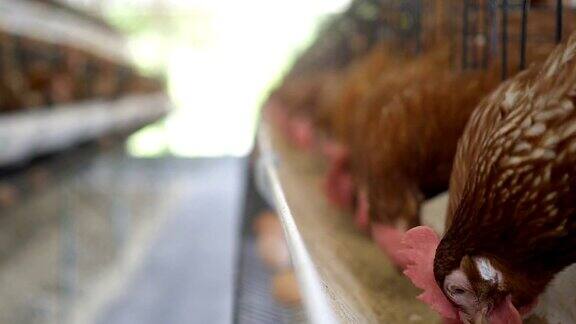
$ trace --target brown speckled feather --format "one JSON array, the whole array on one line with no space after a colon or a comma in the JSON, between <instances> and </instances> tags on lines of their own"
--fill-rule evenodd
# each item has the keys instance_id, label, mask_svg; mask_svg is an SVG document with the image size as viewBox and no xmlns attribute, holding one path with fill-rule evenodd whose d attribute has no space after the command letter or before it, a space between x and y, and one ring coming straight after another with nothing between
<instances>
[{"instance_id":1,"label":"brown speckled feather","mask_svg":"<svg viewBox=\"0 0 576 324\"><path fill-rule=\"evenodd\" d=\"M557 48L542 66L533 66L504 84L482 102L473 115L459 144L451 181L448 221L449 228L438 250L436 261L440 278L455 267L463 255L490 255L502 263L510 278L510 285L515 287L513 296L516 305L531 301L539 294L553 275L576 260L576 113L574 106L576 99L576 33L565 43Z\"/></svg>"},{"instance_id":2,"label":"brown speckled feather","mask_svg":"<svg viewBox=\"0 0 576 324\"><path fill-rule=\"evenodd\" d=\"M448 53L445 48L440 48L407 64L389 68L357 110L351 142L353 171L359 185L367 190L372 218L379 222L393 225L414 226L419 224L419 206L425 194L446 190L457 142L472 111L484 95L490 91L499 81L496 73L481 71L456 73L449 68Z\"/></svg>"}]
</instances>

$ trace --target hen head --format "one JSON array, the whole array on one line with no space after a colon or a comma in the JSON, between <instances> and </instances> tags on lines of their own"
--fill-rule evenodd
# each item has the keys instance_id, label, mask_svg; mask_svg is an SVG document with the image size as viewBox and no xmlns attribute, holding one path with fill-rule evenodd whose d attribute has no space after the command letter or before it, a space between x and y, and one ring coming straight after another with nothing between
<instances>
[{"instance_id":1,"label":"hen head","mask_svg":"<svg viewBox=\"0 0 576 324\"><path fill-rule=\"evenodd\" d=\"M444 294L453 305L457 308L460 320L466 323L484 323L487 319L489 323L521 323L521 318L519 312L511 303L511 296L506 289L505 277L499 269L496 263L488 257L473 257L466 255L460 261L459 266L451 270L448 275L442 277L438 275L437 267L435 267L436 279Z\"/></svg>"},{"instance_id":2,"label":"hen head","mask_svg":"<svg viewBox=\"0 0 576 324\"><path fill-rule=\"evenodd\" d=\"M468 323L517 324L522 323L520 312L513 306L511 297L506 290L506 278L498 268L498 264L488 257L463 256L458 260L452 260L455 267L447 271L445 276L439 261L435 261L437 249L441 243L436 233L430 227L420 226L409 230L404 237L405 250L403 252L408 261L404 273L416 286L424 291L418 298L435 310L447 321ZM528 309L522 309L522 314L530 310Z\"/></svg>"}]
</instances>

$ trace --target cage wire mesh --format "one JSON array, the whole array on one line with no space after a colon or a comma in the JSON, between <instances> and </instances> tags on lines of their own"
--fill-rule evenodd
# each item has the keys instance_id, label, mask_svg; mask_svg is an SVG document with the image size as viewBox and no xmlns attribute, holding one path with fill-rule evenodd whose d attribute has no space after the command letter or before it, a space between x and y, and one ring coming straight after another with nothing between
<instances>
[{"instance_id":1,"label":"cage wire mesh","mask_svg":"<svg viewBox=\"0 0 576 324\"><path fill-rule=\"evenodd\" d=\"M563 18L574 9L569 6L564 6L562 0L548 1L510 0L464 0L444 5L439 1L410 0L406 1L365 1L354 1L347 11L327 22L318 39L295 65L295 71L306 71L330 68L342 68L379 42L390 42L401 53L414 55L422 53L446 32L451 43L451 54L454 66L461 69L487 69L492 65L499 66L503 80L531 63L531 49L544 45L554 45L562 40L565 30L570 30L566 23L572 20ZM20 38L7 39L4 47L0 46L0 55L16 58L14 64L0 64L0 71L6 71L10 66L52 70L57 66L62 66L66 60L63 53L55 45L32 43ZM118 76L122 84L127 72L117 66ZM442 22L444 16L455 17L449 23L447 32ZM254 295L269 297L267 293L256 286ZM93 75L88 71L97 67L88 62L85 67L87 76ZM278 320L277 314L264 314L266 318ZM263 274L263 269L254 272L246 271L257 277ZM46 50L40 51L34 49L38 46L46 46ZM542 23L544 17L545 28L538 28ZM423 12L433 13L424 17ZM47 103L52 99L46 98ZM249 258L255 257L250 253Z\"/></svg>"},{"instance_id":2,"label":"cage wire mesh","mask_svg":"<svg viewBox=\"0 0 576 324\"><path fill-rule=\"evenodd\" d=\"M368 0L352 1L348 8L342 14L329 18L322 26L315 41L302 54L295 62L289 74L302 74L332 69L338 70L345 67L356 58L364 54L375 45L383 42L390 43L392 48L399 51L401 55L408 55L420 53L424 47L424 30L427 25L422 13L435 9L433 4L422 0L388 1Z\"/></svg>"},{"instance_id":3,"label":"cage wire mesh","mask_svg":"<svg viewBox=\"0 0 576 324\"><path fill-rule=\"evenodd\" d=\"M293 75L343 70L352 62L380 44L386 44L393 54L407 58L412 58L426 53L435 48L447 45L451 68L457 73L463 73L468 70L488 70L499 73L502 80L507 79L531 64L541 62L568 33L574 30L575 6L572 2L563 2L559 0L455 0L448 1L435 0L358 0L352 2L346 11L326 21L317 38L296 61L288 75Z\"/></svg>"},{"instance_id":4,"label":"cage wire mesh","mask_svg":"<svg viewBox=\"0 0 576 324\"><path fill-rule=\"evenodd\" d=\"M461 12L461 18L452 20L450 24L453 44L453 64L463 69L486 69L496 61L500 68L501 78L505 79L511 75L525 68L544 53L539 53L539 48L546 49L542 52L549 52L553 45L561 42L565 27L563 16L567 13L561 0L547 1L513 0L466 0L459 3L451 3L450 10L454 12Z\"/></svg>"},{"instance_id":5,"label":"cage wire mesh","mask_svg":"<svg viewBox=\"0 0 576 324\"><path fill-rule=\"evenodd\" d=\"M386 43L400 55L407 56L424 53L431 48L443 43L450 43L450 60L455 70L484 69L499 65L502 80L523 69L549 52L555 44L559 43L566 32L573 30L571 19L574 14L574 7L571 3L565 4L560 0L466 0L462 1L386 0L359 0L353 1L345 12L329 19L319 33L317 38L302 54L296 61L289 74L303 74L331 69L338 70L344 68L352 61L380 43Z\"/></svg>"}]
</instances>

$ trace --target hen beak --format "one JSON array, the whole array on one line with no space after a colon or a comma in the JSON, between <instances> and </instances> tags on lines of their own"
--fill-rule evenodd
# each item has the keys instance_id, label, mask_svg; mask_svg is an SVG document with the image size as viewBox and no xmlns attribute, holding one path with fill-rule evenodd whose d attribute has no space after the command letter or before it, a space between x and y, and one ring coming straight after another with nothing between
<instances>
[{"instance_id":1,"label":"hen beak","mask_svg":"<svg viewBox=\"0 0 576 324\"><path fill-rule=\"evenodd\" d=\"M487 314L488 313L488 309L486 308L482 308L480 311L475 314L473 320L473 324L490 324L489 321Z\"/></svg>"},{"instance_id":2,"label":"hen beak","mask_svg":"<svg viewBox=\"0 0 576 324\"><path fill-rule=\"evenodd\" d=\"M483 309L483 310L477 312L472 315L470 315L461 311L459 312L459 316L461 320L464 324L490 324L487 314L487 311Z\"/></svg>"},{"instance_id":3,"label":"hen beak","mask_svg":"<svg viewBox=\"0 0 576 324\"><path fill-rule=\"evenodd\" d=\"M472 324L489 324L489 322L486 316L483 312L479 312L474 316Z\"/></svg>"}]
</instances>

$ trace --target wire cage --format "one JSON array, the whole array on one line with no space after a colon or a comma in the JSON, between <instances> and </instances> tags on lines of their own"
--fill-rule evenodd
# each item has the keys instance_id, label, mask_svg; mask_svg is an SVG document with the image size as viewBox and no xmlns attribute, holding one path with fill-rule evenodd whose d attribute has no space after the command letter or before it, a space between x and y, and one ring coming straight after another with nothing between
<instances>
[{"instance_id":1,"label":"wire cage","mask_svg":"<svg viewBox=\"0 0 576 324\"><path fill-rule=\"evenodd\" d=\"M270 110L286 108L287 119L268 118L272 135L267 135L267 124L263 128L260 142L267 143L267 137L274 139L273 131L283 132L288 141L293 140L289 122L291 117L303 115L311 120L317 146L313 148L339 172L346 168L338 164L356 164L349 169L378 168L377 164L385 159L367 155L384 150L382 142L397 140L389 134L399 129L392 127L397 120L385 118L411 105L395 103L416 98L414 106L441 107L453 105L455 111L472 113L480 101L504 80L533 64L540 64L568 33L574 31L574 4L558 0L532 0L379 1L358 0L353 2L346 12L331 19L313 44L296 63L292 73L323 72L336 72L336 87L327 86L323 89L339 97L311 109L307 117L301 108L279 98L280 105L271 104L264 107ZM300 196L302 188L312 187L312 177L297 165L300 161L292 161L293 168L271 164L270 168L286 173L284 178L276 179L280 188L285 181L285 196L293 195L292 203L297 206L284 218L295 219L303 225L299 229L303 234L312 233L303 241L318 257L319 268L330 268L322 258L324 252L333 247L318 241L315 231L321 231L317 218L324 212L334 217L333 211L307 207ZM361 56L371 51L388 51L394 58L373 68L368 63L357 70ZM470 94L472 103L459 104L448 100L465 82L480 86ZM406 124L417 125L404 133L418 133L428 123L429 113L414 109ZM568 310L543 302L539 315L549 319L556 315L574 318L573 308ZM330 282L343 296L343 308L361 309L357 314L363 315L364 304L351 306L340 278L334 279L328 274L322 279ZM437 216L446 214L445 209L431 213L437 226L426 223L441 232L444 227L444 220ZM299 157L277 144L278 155L287 160ZM369 295L373 293L370 289L381 273L380 266L375 275L364 282ZM561 299L568 285L558 284L550 294ZM367 178L377 178L374 174L395 172L394 167L361 175ZM346 235L340 235L331 227L329 235L340 239L335 245L347 239ZM440 53L442 65L434 66L435 61L425 59ZM302 176L301 188L290 182L295 176ZM427 142L444 145L449 136ZM345 255L357 255L361 249L350 248ZM459 124L464 128L470 115L466 115ZM354 185L371 185L361 179ZM346 158L371 161L350 162ZM439 191L447 190L449 173L445 185ZM383 78L373 77L366 74L381 74ZM362 281L359 271L353 278ZM334 152L321 152L326 146ZM573 278L574 271L562 278ZM386 185L374 181L373 187ZM431 95L419 97L419 91ZM348 234L349 224L342 232ZM366 203L376 207L373 200ZM382 129L393 129L388 134ZM382 154L394 153L391 149ZM302 240L295 235L294 241ZM388 109L399 108L389 113ZM455 143L459 135L454 135ZM314 217L314 222L306 223Z\"/></svg>"},{"instance_id":2,"label":"wire cage","mask_svg":"<svg viewBox=\"0 0 576 324\"><path fill-rule=\"evenodd\" d=\"M452 39L456 41L452 49L454 53L454 65L464 69L488 68L493 62L498 62L502 79L505 79L514 73L525 68L531 62L536 61L544 55L538 51L549 52L553 45L561 41L565 29L572 27L564 25L564 15L572 13L572 9L567 13L561 0L551 1L507 0L468 0L462 1L459 8L453 5L451 9L462 13L460 21L452 21Z\"/></svg>"},{"instance_id":3,"label":"wire cage","mask_svg":"<svg viewBox=\"0 0 576 324\"><path fill-rule=\"evenodd\" d=\"M574 29L570 19L574 14L574 6L567 6L560 0L535 1L525 0L475 0L453 1L395 0L358 0L353 2L345 12L329 19L324 25L313 44L297 59L289 74L298 74L321 70L342 69L356 58L364 54L375 45L383 42L388 44L401 55L415 55L424 53L432 47L445 42L449 43L452 66L457 70L478 69L486 69L498 63L502 79L506 78L549 53L553 46L561 41L564 34Z\"/></svg>"},{"instance_id":4,"label":"wire cage","mask_svg":"<svg viewBox=\"0 0 576 324\"><path fill-rule=\"evenodd\" d=\"M98 98L116 98L122 94L133 93L144 93L162 90L162 80L143 76L131 66L114 62L82 50L0 31L0 70L2 74L0 78L0 111L9 111L52 106L77 101Z\"/></svg>"},{"instance_id":5,"label":"wire cage","mask_svg":"<svg viewBox=\"0 0 576 324\"><path fill-rule=\"evenodd\" d=\"M330 69L341 69L348 65L354 59L364 54L375 45L382 42L388 42L403 55L412 54L421 52L424 46L424 30L427 24L422 14L426 10L434 9L422 0L388 1L369 0L353 1L348 9L341 14L328 19L320 30L316 39L313 43L295 62L290 73L304 73L314 71Z\"/></svg>"},{"instance_id":6,"label":"wire cage","mask_svg":"<svg viewBox=\"0 0 576 324\"><path fill-rule=\"evenodd\" d=\"M86 20L86 15L51 0L6 1L0 2L0 122L0 143L0 167L23 163L37 156L61 151L76 145L108 135L120 133L129 133L165 115L170 105L164 91L164 81L161 77L151 76L139 71L134 61L125 54L125 40L117 30L111 31L111 27L96 17Z\"/></svg>"}]
</instances>

